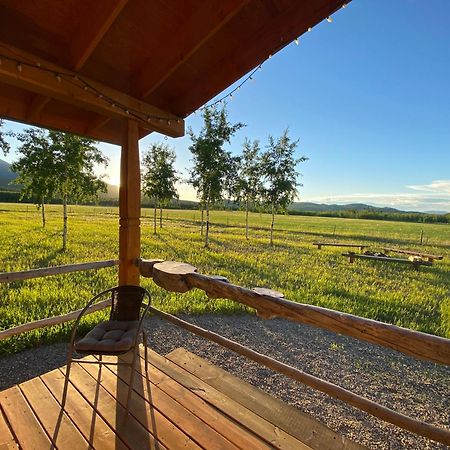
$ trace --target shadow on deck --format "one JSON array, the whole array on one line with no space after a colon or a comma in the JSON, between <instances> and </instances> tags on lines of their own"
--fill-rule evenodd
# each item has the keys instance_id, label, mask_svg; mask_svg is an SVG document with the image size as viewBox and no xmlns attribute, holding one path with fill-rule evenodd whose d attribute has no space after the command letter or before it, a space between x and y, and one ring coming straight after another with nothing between
<instances>
[{"instance_id":1,"label":"shadow on deck","mask_svg":"<svg viewBox=\"0 0 450 450\"><path fill-rule=\"evenodd\" d=\"M341 436L295 408L287 405L181 348L163 356L149 350L149 365L146 371L144 359L140 359L139 376L135 378L129 416L125 410L130 368L125 366L104 366L100 369L96 364L73 364L67 401L64 414L60 407L65 369L60 368L8 389L0 393L0 449L48 449L52 448L76 450L80 448L111 449L176 449L180 448L199 449L260 449L269 448L292 449L358 449L363 448Z\"/></svg>"}]
</instances>

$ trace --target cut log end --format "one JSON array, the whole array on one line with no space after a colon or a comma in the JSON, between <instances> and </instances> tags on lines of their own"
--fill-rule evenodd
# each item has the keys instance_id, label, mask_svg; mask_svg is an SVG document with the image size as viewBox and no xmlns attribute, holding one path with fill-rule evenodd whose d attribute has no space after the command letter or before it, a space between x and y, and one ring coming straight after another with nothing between
<instances>
[{"instance_id":1,"label":"cut log end","mask_svg":"<svg viewBox=\"0 0 450 450\"><path fill-rule=\"evenodd\" d=\"M159 286L169 291L183 293L189 291L191 287L185 277L185 275L196 272L198 270L190 264L172 261L166 261L162 262L156 263L153 266L152 273L154 282Z\"/></svg>"},{"instance_id":2,"label":"cut log end","mask_svg":"<svg viewBox=\"0 0 450 450\"><path fill-rule=\"evenodd\" d=\"M155 264L163 262L165 260L159 259L140 259L137 261L137 265L139 268L140 274L141 276L150 278L153 277L153 268Z\"/></svg>"}]
</instances>

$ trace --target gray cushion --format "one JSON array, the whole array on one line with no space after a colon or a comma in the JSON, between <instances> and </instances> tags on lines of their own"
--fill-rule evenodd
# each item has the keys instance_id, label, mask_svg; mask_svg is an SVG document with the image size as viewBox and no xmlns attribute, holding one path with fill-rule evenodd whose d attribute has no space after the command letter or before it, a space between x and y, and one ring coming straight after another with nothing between
<instances>
[{"instance_id":1,"label":"gray cushion","mask_svg":"<svg viewBox=\"0 0 450 450\"><path fill-rule=\"evenodd\" d=\"M136 336L138 331L139 321L106 321L101 323L94 328L83 338L75 343L75 349L78 353L97 354L120 354L128 351L133 348Z\"/></svg>"}]
</instances>

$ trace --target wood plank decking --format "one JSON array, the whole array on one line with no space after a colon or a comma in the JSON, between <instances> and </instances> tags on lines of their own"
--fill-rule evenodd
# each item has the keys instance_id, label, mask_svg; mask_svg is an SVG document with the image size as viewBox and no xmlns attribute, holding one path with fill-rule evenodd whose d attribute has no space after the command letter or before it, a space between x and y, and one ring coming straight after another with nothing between
<instances>
[{"instance_id":1,"label":"wood plank decking","mask_svg":"<svg viewBox=\"0 0 450 450\"><path fill-rule=\"evenodd\" d=\"M332 431L309 416L255 388L183 349L179 349L164 357L150 350L149 365L146 370L144 360L140 359L139 376L135 377L129 416L124 410L131 368L124 366L104 366L100 369L96 364L73 364L67 402L63 413L60 403L64 381L65 368L60 368L8 389L0 393L0 449L48 449L52 448L76 450L85 448L106 449L260 449L269 448L292 449L358 449L363 448Z\"/></svg>"}]
</instances>

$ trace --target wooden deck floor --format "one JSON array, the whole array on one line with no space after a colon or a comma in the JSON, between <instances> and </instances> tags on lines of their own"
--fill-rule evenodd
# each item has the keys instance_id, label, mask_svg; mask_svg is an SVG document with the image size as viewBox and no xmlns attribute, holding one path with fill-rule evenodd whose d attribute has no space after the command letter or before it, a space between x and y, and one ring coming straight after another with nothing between
<instances>
[{"instance_id":1,"label":"wooden deck floor","mask_svg":"<svg viewBox=\"0 0 450 450\"><path fill-rule=\"evenodd\" d=\"M73 364L65 412L61 411L60 402L64 380L64 368L57 369L21 384L0 392L0 450L13 449L48 449L53 448L74 450L87 448L104 449L258 449L272 448L289 449L357 449L362 448L333 432L307 415L273 398L183 349L178 349L164 357L151 351L147 379L144 360L140 359L139 377L135 377L129 416L125 411L124 406L127 394L130 369L125 366L102 366L87 364Z\"/></svg>"}]
</instances>

